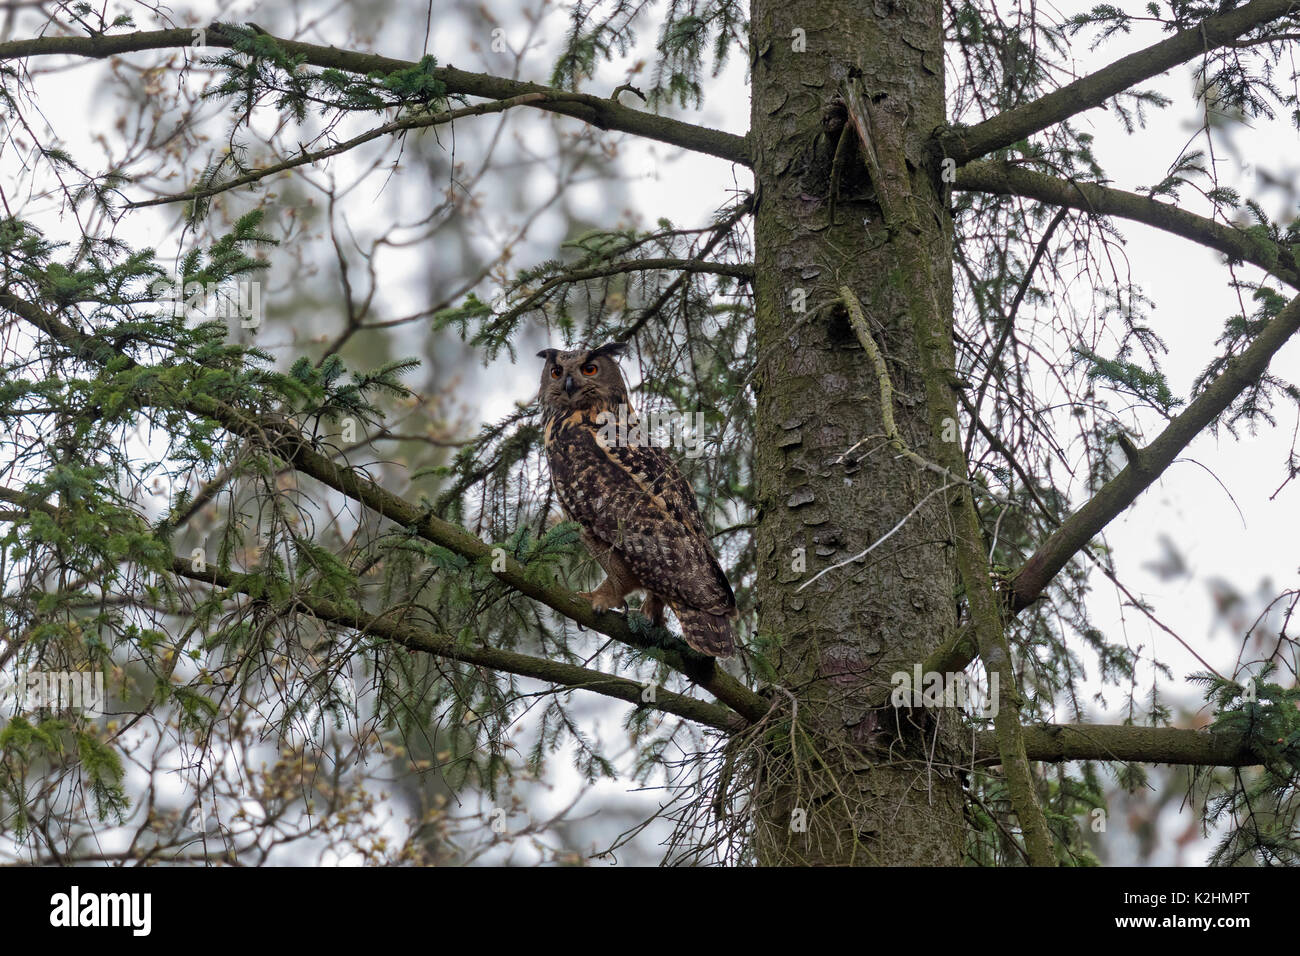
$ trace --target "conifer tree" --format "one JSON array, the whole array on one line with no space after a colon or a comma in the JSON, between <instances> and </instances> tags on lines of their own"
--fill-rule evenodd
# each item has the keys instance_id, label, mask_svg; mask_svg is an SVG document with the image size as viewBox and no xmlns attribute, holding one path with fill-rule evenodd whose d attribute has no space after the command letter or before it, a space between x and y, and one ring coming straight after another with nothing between
<instances>
[{"instance_id":1,"label":"conifer tree","mask_svg":"<svg viewBox=\"0 0 1300 956\"><path fill-rule=\"evenodd\" d=\"M6 337L0 364L0 670L18 707L0 729L0 834L16 860L266 862L281 845L375 862L472 861L530 837L546 859L580 859L590 851L523 792L563 752L588 784L611 776L663 788L669 864L1055 865L1095 864L1112 772L1123 788L1185 793L1215 830L1214 863L1296 863L1300 723L1294 587L1269 596L1268 614L1241 630L1237 669L1177 676L1092 620L1086 596L1101 586L1160 627L1158 611L1128 589L1102 536L1201 435L1279 428L1300 394L1273 360L1300 327L1300 220L1274 221L1257 198L1220 182L1215 149L1241 148L1253 120L1300 117L1293 62L1300 15L1289 0L1101 6L1070 16L987 0L574 1L548 76L525 51L549 20L532 10L400 10L399 24L473 31L502 68L482 73L333 36L308 18L235 24L134 5L17 9L1 42L0 314ZM581 596L598 572L548 485L535 403L463 431L485 379L461 390L451 375L485 362L532 383L537 347L625 342L639 409L706 416L701 456L681 458L739 602L740 654L725 663L700 655L633 607L597 613ZM691 222L642 225L569 211L569 236L545 257L521 261L528 224L588 175L612 176L620 143L709 156L739 184ZM1160 368L1166 350L1185 348L1114 258L1124 231L1141 226L1214 251L1240 303L1190 389L1180 392ZM80 152L60 136L49 70L101 61L123 97ZM1135 146L1170 151L1169 175L1151 185L1110 183L1085 129L1097 109L1121 117ZM1151 141L1147 117L1182 105L1143 87L1169 70L1192 70L1203 125L1185 145ZM722 69L742 62L752 101L744 136L692 121ZM51 700L20 706L33 674L104 674L106 716ZM1128 696L1130 721L1090 723L1078 701L1090 670ZM389 254L413 246L430 287L414 311L390 295ZM342 210L355 190L392 206L392 227L360 237ZM1197 686L1209 725L1179 726L1159 679ZM1075 79L1076 56L1116 37L1142 48ZM408 168L424 168L442 201L411 217ZM597 734L588 702L602 697L621 709L620 740ZM554 194L540 205L523 187L520 168L553 172ZM521 113L552 139L502 146ZM404 809L404 839L385 830L384 795ZM617 854L653 821L641 819L603 848ZM492 19L509 15L529 30L522 46ZM648 71L635 58L645 29L657 37ZM1193 778L1150 776L1157 764L1194 768ZM1300 467L1294 452L1279 473L1284 495ZM594 80L615 67L629 80L611 91ZM134 223L175 223L155 242Z\"/></svg>"}]
</instances>

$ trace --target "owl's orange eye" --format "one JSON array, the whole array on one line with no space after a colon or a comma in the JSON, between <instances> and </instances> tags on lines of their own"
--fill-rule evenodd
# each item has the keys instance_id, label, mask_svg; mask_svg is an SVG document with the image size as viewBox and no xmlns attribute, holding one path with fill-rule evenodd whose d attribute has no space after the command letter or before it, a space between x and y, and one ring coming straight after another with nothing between
<instances>
[{"instance_id":1,"label":"owl's orange eye","mask_svg":"<svg viewBox=\"0 0 1300 956\"><path fill-rule=\"evenodd\" d=\"M597 370L597 365L594 363L587 363L581 367L582 374L589 376L596 374Z\"/></svg>"},{"instance_id":2,"label":"owl's orange eye","mask_svg":"<svg viewBox=\"0 0 1300 956\"><path fill-rule=\"evenodd\" d=\"M553 366L551 370L551 377L554 379L559 379L561 376L561 369L557 366Z\"/></svg>"}]
</instances>

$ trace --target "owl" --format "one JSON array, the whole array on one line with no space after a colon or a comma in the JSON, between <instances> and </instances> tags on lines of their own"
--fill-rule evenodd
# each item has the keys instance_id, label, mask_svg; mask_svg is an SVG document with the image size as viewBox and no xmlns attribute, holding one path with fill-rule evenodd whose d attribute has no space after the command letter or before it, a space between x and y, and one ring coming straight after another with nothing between
<instances>
[{"instance_id":1,"label":"owl","mask_svg":"<svg viewBox=\"0 0 1300 956\"><path fill-rule=\"evenodd\" d=\"M675 611L687 644L708 656L729 657L735 649L731 623L736 614L735 596L714 552L692 490L665 449L653 445L639 428L617 360L625 344L613 342L596 348L565 352L549 348L537 354L545 360L539 393L547 458L554 490L566 516L581 526L583 542L607 575L594 591L580 593L599 611L623 605L628 595L641 590L645 596L641 609L657 625L663 625L665 606ZM619 429L620 414L627 427Z\"/></svg>"}]
</instances>

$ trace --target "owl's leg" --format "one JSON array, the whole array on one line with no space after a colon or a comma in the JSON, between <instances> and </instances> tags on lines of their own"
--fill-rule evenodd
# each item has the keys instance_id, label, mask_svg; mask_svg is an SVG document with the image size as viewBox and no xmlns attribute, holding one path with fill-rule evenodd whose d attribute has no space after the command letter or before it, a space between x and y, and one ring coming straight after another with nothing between
<instances>
[{"instance_id":1,"label":"owl's leg","mask_svg":"<svg viewBox=\"0 0 1300 956\"><path fill-rule=\"evenodd\" d=\"M665 627L665 602L659 595L646 591L646 598L641 607L641 611L657 627Z\"/></svg>"},{"instance_id":2,"label":"owl's leg","mask_svg":"<svg viewBox=\"0 0 1300 956\"><path fill-rule=\"evenodd\" d=\"M596 611L600 612L624 605L626 596L630 593L640 589L640 584L621 557L608 545L595 539L584 533L583 539L588 549L606 572L607 577L596 589L586 592L577 592L579 596L588 600Z\"/></svg>"},{"instance_id":3,"label":"owl's leg","mask_svg":"<svg viewBox=\"0 0 1300 956\"><path fill-rule=\"evenodd\" d=\"M622 589L613 577L607 577L603 583L595 590L584 592L577 592L578 596L589 601L595 611L600 612L625 605L625 596L636 588Z\"/></svg>"}]
</instances>

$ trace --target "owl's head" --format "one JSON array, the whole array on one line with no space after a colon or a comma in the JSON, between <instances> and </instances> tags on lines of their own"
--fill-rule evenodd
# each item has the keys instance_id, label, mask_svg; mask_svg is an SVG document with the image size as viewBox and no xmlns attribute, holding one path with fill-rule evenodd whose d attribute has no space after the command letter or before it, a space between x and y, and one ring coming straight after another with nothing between
<instances>
[{"instance_id":1,"label":"owl's head","mask_svg":"<svg viewBox=\"0 0 1300 956\"><path fill-rule=\"evenodd\" d=\"M567 351L547 349L536 354L546 360L542 372L539 400L545 411L562 412L592 408L615 408L619 403L628 404L627 390L617 360L626 347L626 343L611 342L596 348Z\"/></svg>"}]
</instances>

